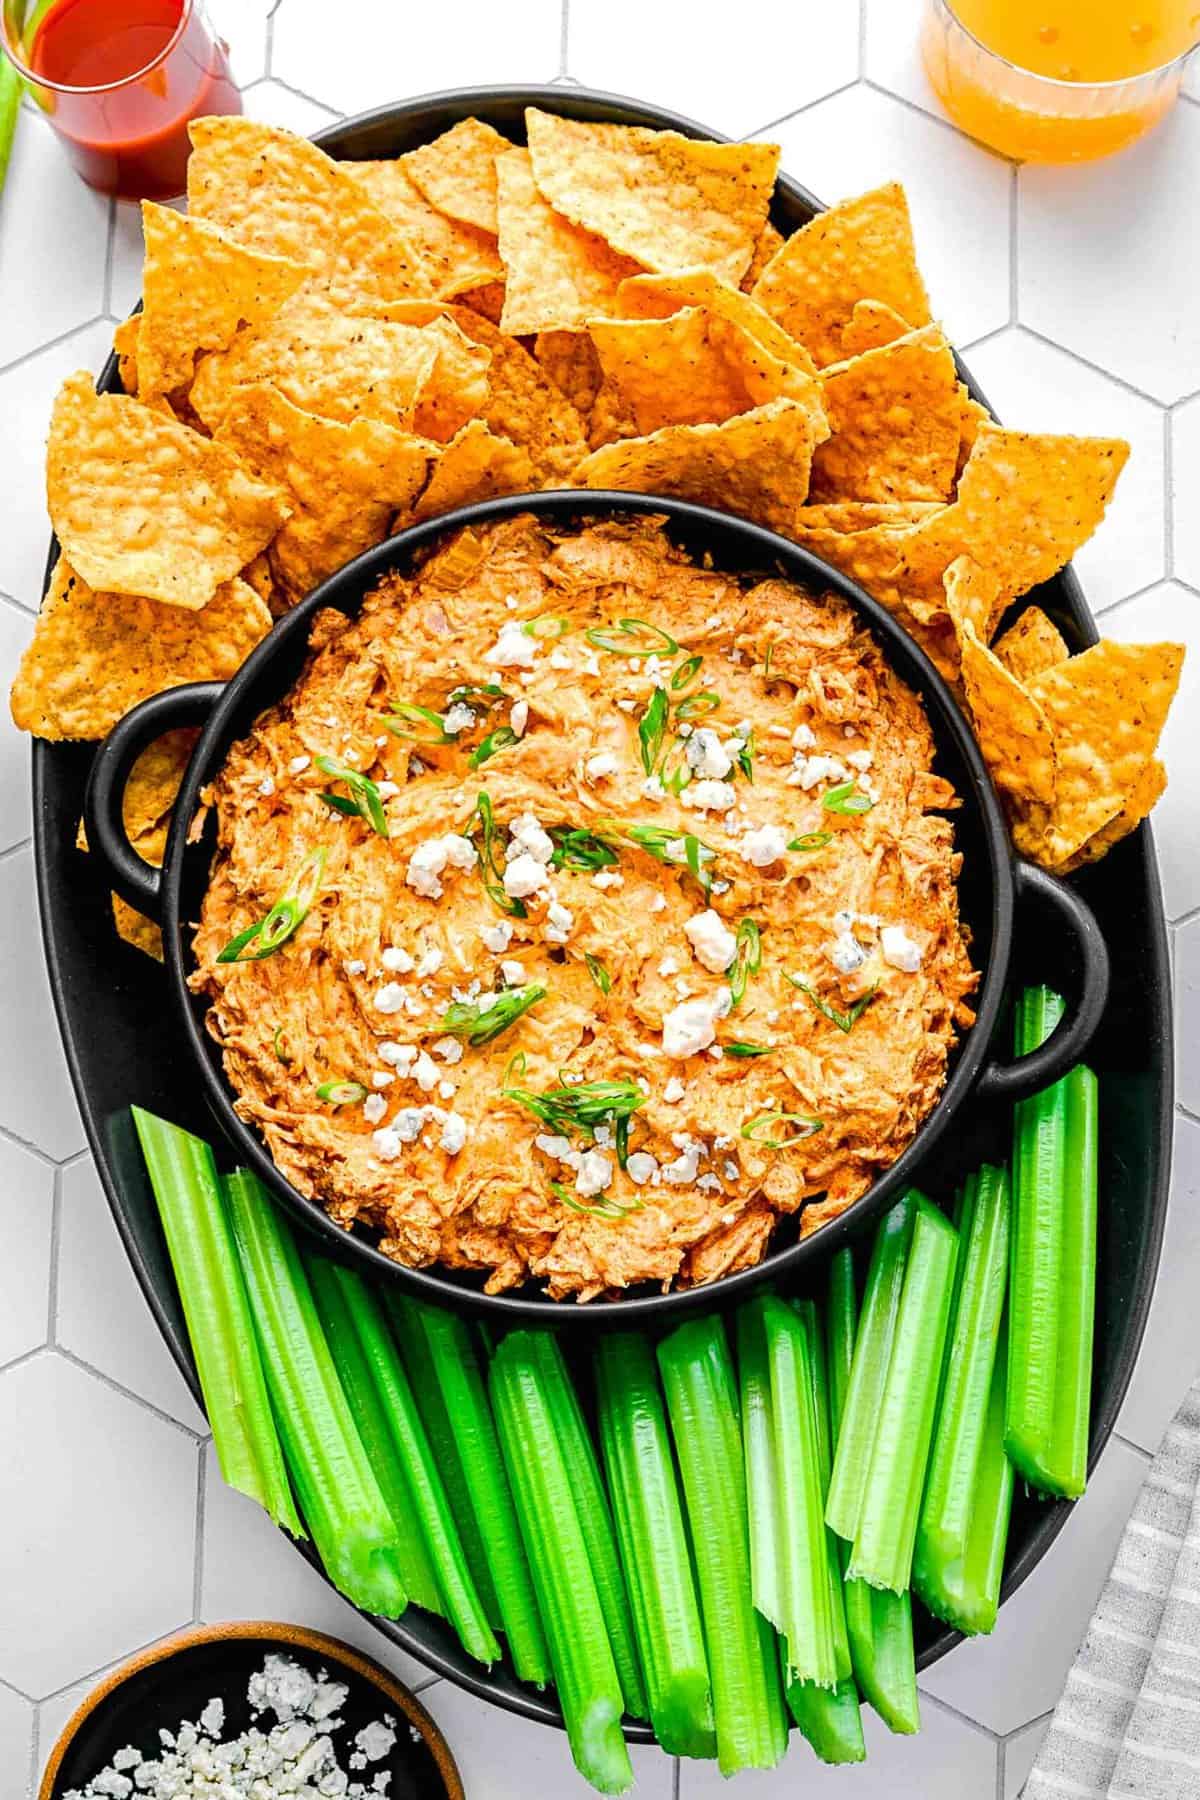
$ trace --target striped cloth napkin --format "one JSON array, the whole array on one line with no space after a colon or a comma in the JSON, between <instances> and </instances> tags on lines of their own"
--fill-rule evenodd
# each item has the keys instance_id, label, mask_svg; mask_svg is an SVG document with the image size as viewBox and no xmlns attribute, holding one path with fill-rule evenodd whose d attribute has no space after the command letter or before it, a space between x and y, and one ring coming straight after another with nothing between
<instances>
[{"instance_id":1,"label":"striped cloth napkin","mask_svg":"<svg viewBox=\"0 0 1200 1800\"><path fill-rule=\"evenodd\" d=\"M1026 1800L1186 1800L1200 1796L1200 1380L1196 1381L1168 1430L1128 1523L1109 1576L1024 1793Z\"/></svg>"}]
</instances>

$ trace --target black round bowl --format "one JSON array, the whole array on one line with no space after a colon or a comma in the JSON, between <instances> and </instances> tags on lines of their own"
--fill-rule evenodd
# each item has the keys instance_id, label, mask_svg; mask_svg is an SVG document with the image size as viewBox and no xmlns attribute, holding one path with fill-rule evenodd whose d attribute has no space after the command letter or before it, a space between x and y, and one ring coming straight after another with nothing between
<instances>
[{"instance_id":1,"label":"black round bowl","mask_svg":"<svg viewBox=\"0 0 1200 1800\"><path fill-rule=\"evenodd\" d=\"M108 884L92 859L78 854L76 838L93 745L35 743L32 757L34 840L42 930L50 984L76 1098L117 1229L157 1326L197 1404L202 1396L163 1233L128 1110L134 1100L202 1134L214 1123L164 996L162 972L148 958L113 937ZM1171 981L1167 935L1151 828L1145 823L1098 864L1072 877L1072 887L1088 901L1106 940L1122 947L1112 964L1108 1003L1088 1053L1101 1091L1100 1210L1089 1470L1094 1467L1117 1422L1142 1341L1160 1257L1169 1193L1173 1092ZM463 89L396 103L325 128L316 138L331 155L352 159L397 157L473 114L520 141L527 104L573 117L674 129L688 135L719 136L692 121L646 103L566 85ZM507 1663L481 1670L443 1622L412 1608L401 1621L374 1621L394 1644L479 1697L543 1724L562 1726L554 1698L518 1682ZM1012 1110L978 1101L965 1108L920 1169L921 1182L935 1195L951 1192L969 1169L1009 1154ZM1073 1509L1069 1501L1044 1501L1023 1491L1015 1497L1002 1595L1006 1600L1045 1556ZM1096 643L1098 632L1070 567L1027 597L1046 609L1074 652ZM1011 949L1016 983L1065 980L1057 935L1023 928L1019 919ZM809 191L786 175L777 182L771 219L786 234L822 210ZM930 1666L960 1639L916 1607L914 1621L919 1669ZM104 391L121 391L116 359L110 356L99 382ZM960 359L958 372L977 401L987 400ZM648 1727L628 1723L631 1741L649 1742ZM581 1329L570 1340L586 1356L587 1336ZM583 1317L594 1325L604 1314L585 1307ZM311 1546L297 1546L320 1574Z\"/></svg>"},{"instance_id":2,"label":"black round bowl","mask_svg":"<svg viewBox=\"0 0 1200 1800\"><path fill-rule=\"evenodd\" d=\"M208 1001L189 992L193 922L198 919L217 838L211 810L199 838L191 832L201 793L217 776L233 743L253 731L257 718L292 687L306 662L312 621L325 608L356 616L365 597L385 574L411 572L415 556L461 529L527 513L560 527L631 514L663 515L672 539L696 560L730 574L781 575L817 593L833 591L857 609L894 669L922 696L936 741L938 771L951 781L962 802L955 816L956 845L964 858L959 898L981 980L976 1023L959 1045L945 1089L904 1153L840 1217L810 1236L775 1242L759 1264L707 1286L664 1293L650 1288L599 1309L623 1326L634 1321L664 1324L688 1311L731 1302L768 1278L796 1280L903 1192L970 1097L1008 1102L1041 1089L1080 1058L1103 1012L1108 986L1108 952L1089 908L1068 885L1012 854L1000 807L972 732L938 672L886 609L810 552L742 519L676 500L606 492L567 490L490 500L416 526L370 550L333 575L276 625L229 682L186 685L156 695L127 714L96 753L84 805L89 846L117 893L161 924L172 1005L186 1048L224 1135L302 1224L334 1253L436 1302L468 1307L499 1322L579 1323L594 1310L524 1292L486 1295L478 1279L438 1267L416 1270L384 1256L357 1230L348 1233L280 1173L260 1137L237 1115L217 1047L204 1027ZM1064 967L1074 971L1070 1010L1047 1043L1013 1064L995 1058L991 1045L1007 989L1016 902L1028 898L1060 928ZM176 803L161 871L142 860L130 845L123 822L123 791L140 751L166 731L185 725L203 726Z\"/></svg>"}]
</instances>

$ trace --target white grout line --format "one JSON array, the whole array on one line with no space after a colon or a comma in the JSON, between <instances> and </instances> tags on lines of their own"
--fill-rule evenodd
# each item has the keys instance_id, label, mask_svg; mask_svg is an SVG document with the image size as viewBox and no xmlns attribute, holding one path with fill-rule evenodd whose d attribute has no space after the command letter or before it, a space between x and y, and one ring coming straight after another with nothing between
<instances>
[{"instance_id":1,"label":"white grout line","mask_svg":"<svg viewBox=\"0 0 1200 1800\"><path fill-rule=\"evenodd\" d=\"M1163 418L1164 441L1163 450L1164 490L1164 566L1168 578L1173 577L1175 557L1174 548L1175 497L1174 484L1173 408L1167 408Z\"/></svg>"},{"instance_id":2,"label":"white grout line","mask_svg":"<svg viewBox=\"0 0 1200 1800\"><path fill-rule=\"evenodd\" d=\"M854 89L860 85L860 78L854 77L837 87L819 95L782 115L777 116L760 125L753 128L743 135L747 138L761 139L766 132L775 132L789 123L831 100Z\"/></svg>"},{"instance_id":3,"label":"white grout line","mask_svg":"<svg viewBox=\"0 0 1200 1800\"><path fill-rule=\"evenodd\" d=\"M201 1432L187 1425L138 1391L127 1386L105 1371L60 1343L56 1343L53 1347L48 1347L48 1353L57 1357L90 1375L117 1394L139 1406L182 1435L194 1445L203 1445L208 1439L207 1430Z\"/></svg>"},{"instance_id":4,"label":"white grout line","mask_svg":"<svg viewBox=\"0 0 1200 1800\"><path fill-rule=\"evenodd\" d=\"M1069 357L1081 366L1161 411L1167 410L1170 403L1164 402L1113 371L1103 367L1057 339L1050 336L1022 319L1019 324L1030 336Z\"/></svg>"},{"instance_id":5,"label":"white grout line","mask_svg":"<svg viewBox=\"0 0 1200 1800\"><path fill-rule=\"evenodd\" d=\"M49 350L63 345L71 339L102 319L107 309L102 304L96 311L57 335L45 340L8 362L0 365L0 376L4 376L32 361Z\"/></svg>"},{"instance_id":6,"label":"white grout line","mask_svg":"<svg viewBox=\"0 0 1200 1800\"><path fill-rule=\"evenodd\" d=\"M0 1137L35 1158L44 1165L54 1169L65 1166L67 1160L72 1160L77 1153L72 1153L72 1159L63 1159L61 1163L33 1141L22 1137L6 1125L0 1123ZM24 842L0 854L0 865L28 847L28 839Z\"/></svg>"},{"instance_id":7,"label":"white grout line","mask_svg":"<svg viewBox=\"0 0 1200 1800\"><path fill-rule=\"evenodd\" d=\"M197 1623L203 1619L202 1603L204 1568L204 1537L206 1517L206 1476L210 1439L199 1444L196 1507L196 1526L194 1548L193 1587L193 1614Z\"/></svg>"},{"instance_id":8,"label":"white grout line","mask_svg":"<svg viewBox=\"0 0 1200 1800\"><path fill-rule=\"evenodd\" d=\"M1010 230L1009 235L1009 290L1010 324L1019 325L1019 167L1014 164L1011 171L1009 202Z\"/></svg>"},{"instance_id":9,"label":"white grout line","mask_svg":"<svg viewBox=\"0 0 1200 1800\"><path fill-rule=\"evenodd\" d=\"M920 1685L918 1680L918 1690L922 1704L928 1702L936 1710L948 1714L977 1733L991 1740L993 1744L999 1744L1003 1735Z\"/></svg>"},{"instance_id":10,"label":"white grout line","mask_svg":"<svg viewBox=\"0 0 1200 1800\"><path fill-rule=\"evenodd\" d=\"M860 80L865 78L866 70L867 46L867 6L868 0L859 0L858 62L858 72Z\"/></svg>"},{"instance_id":11,"label":"white grout line","mask_svg":"<svg viewBox=\"0 0 1200 1800\"><path fill-rule=\"evenodd\" d=\"M562 0L560 22L559 64L558 73L560 78L568 76L569 30L569 12L570 0Z\"/></svg>"},{"instance_id":12,"label":"white grout line","mask_svg":"<svg viewBox=\"0 0 1200 1800\"><path fill-rule=\"evenodd\" d=\"M47 1331L46 1342L48 1346L56 1345L61 1240L63 1215L62 1170L56 1167L53 1178L50 1249L48 1275L47 1317L46 1322Z\"/></svg>"}]
</instances>

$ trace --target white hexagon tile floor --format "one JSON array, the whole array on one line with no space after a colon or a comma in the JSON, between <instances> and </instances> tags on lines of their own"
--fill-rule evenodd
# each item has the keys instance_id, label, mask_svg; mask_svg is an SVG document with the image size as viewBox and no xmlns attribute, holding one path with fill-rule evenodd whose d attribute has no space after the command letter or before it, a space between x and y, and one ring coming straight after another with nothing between
<instances>
[{"instance_id":1,"label":"white hexagon tile floor","mask_svg":"<svg viewBox=\"0 0 1200 1800\"><path fill-rule=\"evenodd\" d=\"M1005 1611L994 1640L962 1648L924 1676L925 1730L913 1741L871 1729L870 1764L851 1776L818 1769L800 1745L777 1775L744 1778L734 1791L769 1799L793 1792L1017 1800L1149 1454L1199 1360L1193 1322L1200 1237L1200 743L1194 724L1200 699L1200 250L1193 210L1200 165L1200 72L1173 116L1148 143L1093 169L1020 171L962 138L940 115L913 51L921 0L746 0L733 14L710 0L467 1L422 15L371 0L341 0L333 33L322 0L208 0L230 43L250 114L303 131L397 96L475 82L573 80L649 98L733 132L777 134L788 171L828 200L894 175L906 181L933 300L1002 416L1021 426L1124 433L1135 453L1104 529L1078 561L1087 592L1113 636L1188 638L1194 659L1166 746L1172 785L1157 819L1178 994L1179 1101L1174 1188L1160 1284L1128 1400L1090 1491L1045 1561ZM141 1305L83 1145L37 946L26 747L4 718L0 741L0 1215L7 1244L0 1275L0 1485L0 1800L25 1800L60 1727L101 1670L191 1618L288 1615L356 1640L421 1688L458 1754L470 1795L495 1800L581 1792L561 1736L492 1710L387 1647L218 1476L203 1421ZM0 209L0 396L5 527L0 536L0 677L7 683L37 605L45 543L40 474L48 400L65 371L101 361L112 324L137 298L141 238L135 208L108 204L76 183L41 117L27 111ZM637 1751L638 1794L700 1800L724 1790L712 1770Z\"/></svg>"}]
</instances>

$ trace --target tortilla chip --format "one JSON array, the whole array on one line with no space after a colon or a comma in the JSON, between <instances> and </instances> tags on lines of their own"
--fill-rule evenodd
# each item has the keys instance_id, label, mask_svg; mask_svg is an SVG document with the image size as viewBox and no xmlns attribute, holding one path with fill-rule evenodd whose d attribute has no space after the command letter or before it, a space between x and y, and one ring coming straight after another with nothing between
<instances>
[{"instance_id":1,"label":"tortilla chip","mask_svg":"<svg viewBox=\"0 0 1200 1800\"><path fill-rule=\"evenodd\" d=\"M804 506L791 534L799 544L844 573L890 611L930 657L941 674L952 683L958 679L959 661L957 641L940 578L924 580L902 570L898 550L912 524L907 515L914 510L935 511L942 509L914 503L894 506L853 505ZM819 522L827 515L831 524Z\"/></svg>"},{"instance_id":2,"label":"tortilla chip","mask_svg":"<svg viewBox=\"0 0 1200 1800\"><path fill-rule=\"evenodd\" d=\"M748 294L765 266L783 245L784 239L782 234L768 219L755 244L750 263L740 280L740 290Z\"/></svg>"},{"instance_id":3,"label":"tortilla chip","mask_svg":"<svg viewBox=\"0 0 1200 1800\"><path fill-rule=\"evenodd\" d=\"M903 550L907 567L928 573L945 566L962 552L994 574L1004 592L1014 598L1057 573L1099 525L1130 449L1125 441L1015 432L988 422L981 423L953 504L915 528Z\"/></svg>"},{"instance_id":4,"label":"tortilla chip","mask_svg":"<svg viewBox=\"0 0 1200 1800\"><path fill-rule=\"evenodd\" d=\"M523 492L532 486L532 463L527 450L493 434L482 420L471 420L441 452L428 483L410 514L394 521L396 531L420 520L500 495Z\"/></svg>"},{"instance_id":5,"label":"tortilla chip","mask_svg":"<svg viewBox=\"0 0 1200 1800\"><path fill-rule=\"evenodd\" d=\"M118 358L118 371L122 386L127 395L136 397L138 388L137 356L141 327L141 313L135 313L123 320L113 330L113 349Z\"/></svg>"},{"instance_id":6,"label":"tortilla chip","mask_svg":"<svg viewBox=\"0 0 1200 1800\"><path fill-rule=\"evenodd\" d=\"M142 202L145 251L142 318L137 347L139 395L145 400L190 384L197 353L227 348L241 324L257 326L267 322L309 276L305 264L255 252L234 241L213 225L150 202Z\"/></svg>"},{"instance_id":7,"label":"tortilla chip","mask_svg":"<svg viewBox=\"0 0 1200 1800\"><path fill-rule=\"evenodd\" d=\"M1152 757L1144 766L1128 795L1122 811L1085 841L1075 853L1055 865L1056 872L1064 874L1099 859L1116 843L1133 831L1149 814L1167 788L1167 770L1158 757Z\"/></svg>"},{"instance_id":8,"label":"tortilla chip","mask_svg":"<svg viewBox=\"0 0 1200 1800\"><path fill-rule=\"evenodd\" d=\"M248 465L289 494L293 511L267 551L271 572L289 599L298 600L344 563L389 535L392 513L408 507L426 479L432 445L363 416L346 425L299 410L271 384L261 383L237 389L218 433L219 441L227 443Z\"/></svg>"},{"instance_id":9,"label":"tortilla chip","mask_svg":"<svg viewBox=\"0 0 1200 1800\"><path fill-rule=\"evenodd\" d=\"M1025 683L1044 670L1066 660L1071 652L1057 627L1040 607L1031 606L1024 611L1014 625L1009 628L994 646L995 654L1016 679Z\"/></svg>"},{"instance_id":10,"label":"tortilla chip","mask_svg":"<svg viewBox=\"0 0 1200 1800\"><path fill-rule=\"evenodd\" d=\"M613 251L603 239L577 226L549 205L535 186L528 151L514 148L497 158L499 243L506 283L501 328L514 336L544 330L577 327L593 316L613 310L618 286L626 276L640 272L639 264Z\"/></svg>"},{"instance_id":11,"label":"tortilla chip","mask_svg":"<svg viewBox=\"0 0 1200 1800\"><path fill-rule=\"evenodd\" d=\"M512 148L511 142L483 121L468 117L425 145L409 153L405 160L410 177L429 202L446 216L494 235L498 234L495 159Z\"/></svg>"},{"instance_id":12,"label":"tortilla chip","mask_svg":"<svg viewBox=\"0 0 1200 1800\"><path fill-rule=\"evenodd\" d=\"M805 504L801 517L802 525L851 535L876 529L898 533L905 532L913 525L941 510L940 503L915 501L863 502L843 501L839 502Z\"/></svg>"},{"instance_id":13,"label":"tortilla chip","mask_svg":"<svg viewBox=\"0 0 1200 1800\"><path fill-rule=\"evenodd\" d=\"M913 328L895 309L880 300L864 299L856 302L849 318L842 329L841 340L843 357L852 357L886 345L909 334Z\"/></svg>"},{"instance_id":14,"label":"tortilla chip","mask_svg":"<svg viewBox=\"0 0 1200 1800\"><path fill-rule=\"evenodd\" d=\"M891 183L822 212L789 239L767 265L753 290L753 297L812 353L819 366L837 362L847 354L842 333L860 299L883 301L916 329L931 322L929 301L917 266L906 197L900 184Z\"/></svg>"},{"instance_id":15,"label":"tortilla chip","mask_svg":"<svg viewBox=\"0 0 1200 1800\"><path fill-rule=\"evenodd\" d=\"M458 297L459 303L466 306L495 325L499 325L504 303L504 282L498 281L479 288L469 290Z\"/></svg>"},{"instance_id":16,"label":"tortilla chip","mask_svg":"<svg viewBox=\"0 0 1200 1800\"><path fill-rule=\"evenodd\" d=\"M1008 604L1008 597L991 571L982 568L966 555L956 559L946 571L943 580L947 609L961 637L968 623L982 644L989 644L998 623ZM1018 680L1022 679L1019 671L1013 670Z\"/></svg>"},{"instance_id":17,"label":"tortilla chip","mask_svg":"<svg viewBox=\"0 0 1200 1800\"><path fill-rule=\"evenodd\" d=\"M130 397L95 394L90 374L82 370L63 382L53 409L47 457L47 493L51 520L67 558L89 584L110 591L144 596L188 609L200 608L268 542L288 512L283 493L256 480L230 451Z\"/></svg>"},{"instance_id":18,"label":"tortilla chip","mask_svg":"<svg viewBox=\"0 0 1200 1800\"><path fill-rule=\"evenodd\" d=\"M154 921L139 913L117 894L113 892L111 899L114 923L118 936L132 946L160 963L164 961L161 929Z\"/></svg>"},{"instance_id":19,"label":"tortilla chip","mask_svg":"<svg viewBox=\"0 0 1200 1800\"><path fill-rule=\"evenodd\" d=\"M62 556L56 564L49 589L11 691L12 716L19 727L47 739L97 739L105 736L125 713L147 697L186 682L229 679L270 628L271 616L255 592L240 579L227 582L199 613L152 600L93 590Z\"/></svg>"},{"instance_id":20,"label":"tortilla chip","mask_svg":"<svg viewBox=\"0 0 1200 1800\"><path fill-rule=\"evenodd\" d=\"M586 331L556 330L537 333L534 346L535 359L547 375L585 418L590 414L604 380L603 372L592 338Z\"/></svg>"},{"instance_id":21,"label":"tortilla chip","mask_svg":"<svg viewBox=\"0 0 1200 1800\"><path fill-rule=\"evenodd\" d=\"M806 493L812 453L819 432L811 409L790 399L778 399L763 407L717 424L668 426L652 435L608 445L590 454L573 473L579 485L675 495L743 515L774 529L790 533Z\"/></svg>"},{"instance_id":22,"label":"tortilla chip","mask_svg":"<svg viewBox=\"0 0 1200 1800\"><path fill-rule=\"evenodd\" d=\"M491 351L488 396L481 415L493 433L527 449L531 460L533 481L536 487L565 485L587 450L584 419L519 341L504 335L487 319L458 304L448 310L467 338Z\"/></svg>"},{"instance_id":23,"label":"tortilla chip","mask_svg":"<svg viewBox=\"0 0 1200 1800\"><path fill-rule=\"evenodd\" d=\"M617 384L642 436L668 426L720 422L783 398L793 399L813 412L816 441L827 435L820 389L814 378L772 356L757 339L726 317L702 307L689 307L664 319L628 320L593 320L589 329L605 374Z\"/></svg>"},{"instance_id":24,"label":"tortilla chip","mask_svg":"<svg viewBox=\"0 0 1200 1800\"><path fill-rule=\"evenodd\" d=\"M766 222L779 160L779 146L763 144L721 144L648 128L585 123L526 108L526 125L536 184L553 207L647 269L669 274L702 266L737 284L747 269Z\"/></svg>"},{"instance_id":25,"label":"tortilla chip","mask_svg":"<svg viewBox=\"0 0 1200 1800\"><path fill-rule=\"evenodd\" d=\"M1027 694L1044 712L1053 730L1057 762L1057 779L1052 817L1046 836L1047 857L1056 866L1074 855L1084 843L1123 812L1157 746L1181 674L1184 646L1168 643L1142 645L1105 640L1082 653L1043 670L1028 683Z\"/></svg>"},{"instance_id":26,"label":"tortilla chip","mask_svg":"<svg viewBox=\"0 0 1200 1800\"><path fill-rule=\"evenodd\" d=\"M971 396L965 384L959 382L959 393L962 411L961 415L960 444L956 481L960 479L974 447L980 426L991 422L991 416L986 407Z\"/></svg>"},{"instance_id":27,"label":"tortilla chip","mask_svg":"<svg viewBox=\"0 0 1200 1800\"><path fill-rule=\"evenodd\" d=\"M449 298L502 277L503 269L494 234L449 218L429 202L414 181L406 157L381 161L346 162L342 165L365 189L378 208L417 250L427 268L432 271L437 295Z\"/></svg>"},{"instance_id":28,"label":"tortilla chip","mask_svg":"<svg viewBox=\"0 0 1200 1800\"><path fill-rule=\"evenodd\" d=\"M189 128L193 149L188 165L188 208L190 216L210 221L253 250L305 264L334 300L345 294L370 294L381 299L434 292L435 277L418 252L372 201L365 188L314 144L287 131L238 116L195 118Z\"/></svg>"},{"instance_id":29,"label":"tortilla chip","mask_svg":"<svg viewBox=\"0 0 1200 1800\"><path fill-rule=\"evenodd\" d=\"M969 620L964 625L960 640L963 682L976 736L996 787L1040 836L1048 810L1054 803L1056 787L1056 745L1050 719L1038 700L1019 683L980 640Z\"/></svg>"},{"instance_id":30,"label":"tortilla chip","mask_svg":"<svg viewBox=\"0 0 1200 1800\"><path fill-rule=\"evenodd\" d=\"M939 327L931 325L888 344L827 368L821 376L831 435L814 458L812 484L815 498L834 500L845 498L883 502L899 499L948 500L953 490L961 435L961 403L954 357Z\"/></svg>"},{"instance_id":31,"label":"tortilla chip","mask_svg":"<svg viewBox=\"0 0 1200 1800\"><path fill-rule=\"evenodd\" d=\"M776 359L813 375L817 369L806 349L789 336L752 298L706 270L690 270L677 275L642 274L622 282L617 298L617 316L624 319L667 318L687 307L702 307L730 321L755 338Z\"/></svg>"},{"instance_id":32,"label":"tortilla chip","mask_svg":"<svg viewBox=\"0 0 1200 1800\"><path fill-rule=\"evenodd\" d=\"M640 435L636 419L618 383L607 377L602 382L587 421L589 449L594 450L619 440L636 438Z\"/></svg>"}]
</instances>

